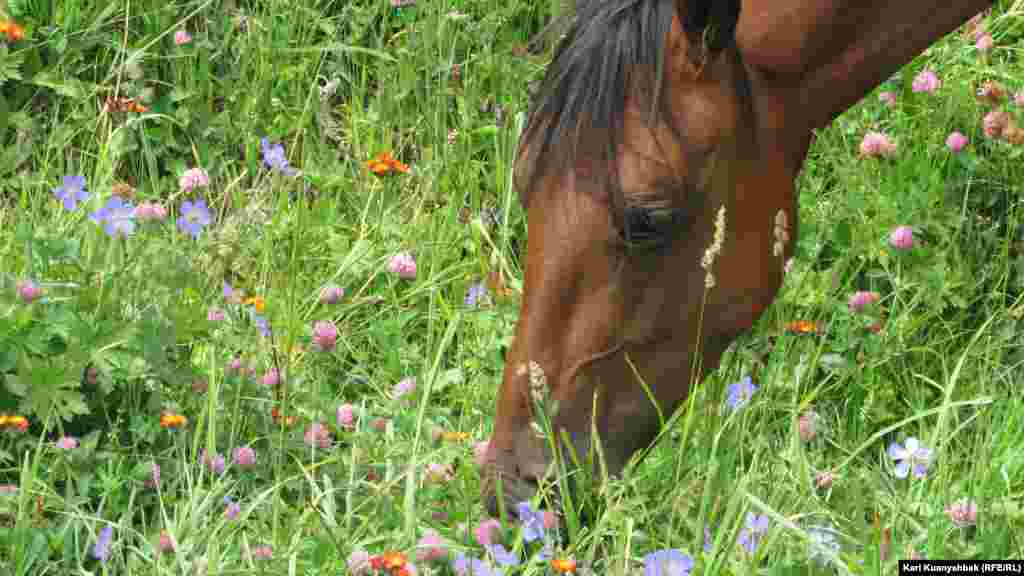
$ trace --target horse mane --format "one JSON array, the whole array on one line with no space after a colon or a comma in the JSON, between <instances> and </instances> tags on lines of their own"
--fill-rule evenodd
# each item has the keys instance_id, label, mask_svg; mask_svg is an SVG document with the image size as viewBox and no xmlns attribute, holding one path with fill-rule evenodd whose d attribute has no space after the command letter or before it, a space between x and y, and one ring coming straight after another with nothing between
<instances>
[{"instance_id":1,"label":"horse mane","mask_svg":"<svg viewBox=\"0 0 1024 576\"><path fill-rule=\"evenodd\" d=\"M622 143L626 96L650 103L648 121L657 122L670 116L664 96L664 65L676 4L686 4L686 14L680 19L685 32L703 34L707 50L718 51L732 43L741 0L577 0L576 6L552 29L565 30L528 113L529 120L521 140L521 146L529 140L524 177L516 183L524 201L539 179L552 171L576 165L578 159L588 159L597 168L590 173L615 198L619 196L615 169L618 145Z\"/></svg>"}]
</instances>

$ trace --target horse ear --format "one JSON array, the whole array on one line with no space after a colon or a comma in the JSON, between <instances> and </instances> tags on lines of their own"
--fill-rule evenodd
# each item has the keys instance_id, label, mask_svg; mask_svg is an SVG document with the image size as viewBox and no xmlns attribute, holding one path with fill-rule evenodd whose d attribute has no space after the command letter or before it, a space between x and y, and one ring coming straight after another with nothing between
<instances>
[{"instance_id":1,"label":"horse ear","mask_svg":"<svg viewBox=\"0 0 1024 576\"><path fill-rule=\"evenodd\" d=\"M687 33L700 35L704 40L705 47L712 52L717 52L731 45L735 39L735 33L741 9L741 0L676 0L677 12L683 14L683 28Z\"/></svg>"}]
</instances>

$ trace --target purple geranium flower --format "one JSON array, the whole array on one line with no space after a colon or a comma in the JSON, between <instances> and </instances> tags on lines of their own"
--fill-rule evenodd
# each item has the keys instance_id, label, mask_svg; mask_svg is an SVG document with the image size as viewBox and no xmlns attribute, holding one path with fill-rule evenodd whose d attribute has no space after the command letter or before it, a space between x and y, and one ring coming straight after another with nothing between
<instances>
[{"instance_id":1,"label":"purple geranium flower","mask_svg":"<svg viewBox=\"0 0 1024 576\"><path fill-rule=\"evenodd\" d=\"M913 466L914 477L921 478L926 475L930 462L932 454L931 450L920 445L918 439L910 436L903 446L894 442L888 447L888 455L897 461L894 473L899 478L906 478Z\"/></svg>"},{"instance_id":2,"label":"purple geranium flower","mask_svg":"<svg viewBox=\"0 0 1024 576\"><path fill-rule=\"evenodd\" d=\"M111 526L105 526L100 532L94 545L92 552L93 557L105 564L108 559L111 545L113 530Z\"/></svg>"},{"instance_id":3,"label":"purple geranium flower","mask_svg":"<svg viewBox=\"0 0 1024 576\"><path fill-rule=\"evenodd\" d=\"M523 539L527 542L531 542L543 538L544 534L544 523L543 512L533 509L528 502L524 501L517 505L519 518L523 528Z\"/></svg>"},{"instance_id":4,"label":"purple geranium flower","mask_svg":"<svg viewBox=\"0 0 1024 576\"><path fill-rule=\"evenodd\" d=\"M755 553L760 540L768 531L769 521L768 517L763 515L757 515L749 511L746 518L747 522L746 525L740 532L736 541L751 555Z\"/></svg>"},{"instance_id":5,"label":"purple geranium flower","mask_svg":"<svg viewBox=\"0 0 1024 576\"><path fill-rule=\"evenodd\" d=\"M89 216L93 221L104 226L105 233L112 238L121 235L126 237L132 235L135 227L134 218L134 206L123 201L120 197L114 196L107 200L106 205Z\"/></svg>"},{"instance_id":6,"label":"purple geranium flower","mask_svg":"<svg viewBox=\"0 0 1024 576\"><path fill-rule=\"evenodd\" d=\"M688 576L694 565L693 559L679 550L673 549L662 549L646 555L643 560L644 564L644 576Z\"/></svg>"},{"instance_id":7,"label":"purple geranium flower","mask_svg":"<svg viewBox=\"0 0 1024 576\"><path fill-rule=\"evenodd\" d=\"M745 404L758 390L758 386L754 385L750 376L744 376L740 382L729 385L728 389L727 404L731 409L736 410Z\"/></svg>"},{"instance_id":8,"label":"purple geranium flower","mask_svg":"<svg viewBox=\"0 0 1024 576\"><path fill-rule=\"evenodd\" d=\"M464 303L466 307L471 308L479 308L479 307L491 304L491 299L487 288L483 282L478 282L469 287L466 294Z\"/></svg>"},{"instance_id":9,"label":"purple geranium flower","mask_svg":"<svg viewBox=\"0 0 1024 576\"><path fill-rule=\"evenodd\" d=\"M59 200L62 201L64 207L67 211L71 211L75 210L79 202L83 202L89 197L89 193L85 191L85 176L69 175L63 177L63 185L52 189L52 191Z\"/></svg>"},{"instance_id":10,"label":"purple geranium flower","mask_svg":"<svg viewBox=\"0 0 1024 576\"><path fill-rule=\"evenodd\" d=\"M264 316L257 314L253 314L253 322L256 326L262 337L269 338L272 334L268 320Z\"/></svg>"},{"instance_id":11,"label":"purple geranium flower","mask_svg":"<svg viewBox=\"0 0 1024 576\"><path fill-rule=\"evenodd\" d=\"M517 566L520 564L520 560L517 556L510 552L501 544L495 544L486 547L494 559L496 563L502 566Z\"/></svg>"},{"instance_id":12,"label":"purple geranium flower","mask_svg":"<svg viewBox=\"0 0 1024 576\"><path fill-rule=\"evenodd\" d=\"M184 201L182 206L181 215L177 220L177 225L181 231L190 235L195 239L198 239L200 233L203 228L211 223L211 215L206 203L203 199L198 199L196 202Z\"/></svg>"},{"instance_id":13,"label":"purple geranium flower","mask_svg":"<svg viewBox=\"0 0 1024 576\"><path fill-rule=\"evenodd\" d=\"M279 143L271 144L267 138L262 138L261 141L263 160L267 167L280 172L286 176L293 176L297 174L297 170L290 166L285 154L283 146Z\"/></svg>"},{"instance_id":14,"label":"purple geranium flower","mask_svg":"<svg viewBox=\"0 0 1024 576\"><path fill-rule=\"evenodd\" d=\"M477 558L469 557L461 553L457 553L451 564L453 571L459 576L502 576L500 572L483 561Z\"/></svg>"}]
</instances>

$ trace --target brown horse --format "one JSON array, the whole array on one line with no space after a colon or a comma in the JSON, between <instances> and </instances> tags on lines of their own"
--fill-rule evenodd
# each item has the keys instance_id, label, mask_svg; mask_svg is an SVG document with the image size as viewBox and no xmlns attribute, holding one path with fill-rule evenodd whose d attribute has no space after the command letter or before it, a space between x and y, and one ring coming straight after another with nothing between
<instances>
[{"instance_id":1,"label":"brown horse","mask_svg":"<svg viewBox=\"0 0 1024 576\"><path fill-rule=\"evenodd\" d=\"M507 358L485 470L483 496L492 514L497 508L496 479L500 476L504 502L512 505L533 495L553 456L533 430L528 365L534 362L545 374L550 397L558 406L551 425L567 432L580 456L590 448L592 426L597 430L608 472L619 473L633 454L648 447L660 431L659 413L671 414L706 371L715 369L727 344L749 328L776 296L796 232L795 182L815 130L826 125L931 44L991 4L991 0L745 0L702 0L580 0L531 110L516 162L516 185L528 214L528 239L522 307L513 346Z\"/></svg>"}]
</instances>

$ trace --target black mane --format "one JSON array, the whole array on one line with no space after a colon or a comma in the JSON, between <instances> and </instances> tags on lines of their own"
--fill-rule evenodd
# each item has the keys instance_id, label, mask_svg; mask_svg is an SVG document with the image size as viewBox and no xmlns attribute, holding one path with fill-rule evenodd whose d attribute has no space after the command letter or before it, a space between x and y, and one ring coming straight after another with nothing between
<instances>
[{"instance_id":1,"label":"black mane","mask_svg":"<svg viewBox=\"0 0 1024 576\"><path fill-rule=\"evenodd\" d=\"M553 170L575 165L577 158L587 158L595 166L592 176L617 197L617 178L613 178L618 145L622 142L626 95L650 104L648 121L656 122L668 116L662 78L669 35L676 10L676 0L578 0L575 12L565 16L566 24L554 28L567 30L557 47L539 91L530 108L528 126L522 138L530 140L524 181L516 183L524 198L536 186L538 179ZM739 0L677 0L690 5L682 20L684 31L699 33L709 31L709 23L720 28L706 46L714 52L731 42L739 9Z\"/></svg>"}]
</instances>

